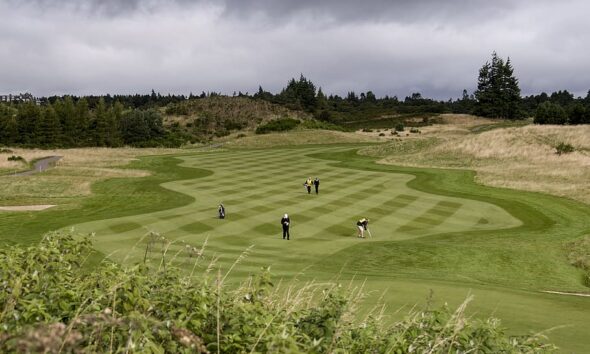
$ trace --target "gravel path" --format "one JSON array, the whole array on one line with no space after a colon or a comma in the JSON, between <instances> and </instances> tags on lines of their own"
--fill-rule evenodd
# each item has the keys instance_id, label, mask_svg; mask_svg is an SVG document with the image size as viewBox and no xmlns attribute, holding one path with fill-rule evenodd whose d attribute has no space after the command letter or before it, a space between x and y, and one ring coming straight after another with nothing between
<instances>
[{"instance_id":1,"label":"gravel path","mask_svg":"<svg viewBox=\"0 0 590 354\"><path fill-rule=\"evenodd\" d=\"M55 166L55 163L63 157L61 156L50 156L41 159L35 162L33 168L31 170L13 174L12 176L25 176L34 174L45 171L46 170Z\"/></svg>"}]
</instances>

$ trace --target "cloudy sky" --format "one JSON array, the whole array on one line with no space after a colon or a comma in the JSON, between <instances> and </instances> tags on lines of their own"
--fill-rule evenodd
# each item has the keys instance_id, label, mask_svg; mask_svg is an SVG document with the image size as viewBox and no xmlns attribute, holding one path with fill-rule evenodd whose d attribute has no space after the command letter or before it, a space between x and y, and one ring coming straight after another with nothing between
<instances>
[{"instance_id":1,"label":"cloudy sky","mask_svg":"<svg viewBox=\"0 0 590 354\"><path fill-rule=\"evenodd\" d=\"M289 78L303 74L329 93L343 94L351 90L358 92L372 90L378 95L396 95L403 98L413 92L440 99L460 96L463 89L473 92L478 70L494 51L504 58L511 57L523 94L565 89L584 97L590 88L590 1L584 0L275 0L0 0L0 94L27 91L39 96L58 94L147 93L152 89L164 93L181 93L215 91L230 94L234 91L253 92L261 85L274 93L284 87Z\"/></svg>"}]
</instances>

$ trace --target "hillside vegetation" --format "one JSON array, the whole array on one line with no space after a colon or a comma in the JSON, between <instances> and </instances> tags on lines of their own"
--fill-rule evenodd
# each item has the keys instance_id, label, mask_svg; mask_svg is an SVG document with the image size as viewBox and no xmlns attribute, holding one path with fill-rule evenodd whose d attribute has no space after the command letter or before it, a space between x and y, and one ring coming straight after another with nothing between
<instances>
[{"instance_id":1,"label":"hillside vegetation","mask_svg":"<svg viewBox=\"0 0 590 354\"><path fill-rule=\"evenodd\" d=\"M213 271L216 267L200 253L195 256L193 270L189 275L174 267L174 258L163 253L160 262L125 267L106 261L89 272L83 270L84 261L92 252L90 240L75 241L71 235L46 234L38 245L0 250L0 326L0 351L5 352L42 353L94 353L99 352L152 353L288 353L450 352L515 353L541 353L554 351L555 347L545 343L541 336L508 337L496 319L474 320L464 316L466 302L454 312L446 308L413 310L402 320L390 325L383 325L378 309L362 320L353 320L362 290L356 288L342 289L336 284L309 284L303 287L289 287L283 291L274 286L267 271L245 280L239 288L227 289L224 282L227 274Z\"/></svg>"},{"instance_id":2,"label":"hillside vegetation","mask_svg":"<svg viewBox=\"0 0 590 354\"><path fill-rule=\"evenodd\" d=\"M289 118L299 120L309 119L310 115L300 111L291 110L282 106L261 100L257 100L247 97L228 97L216 95L198 99L193 99L171 104L165 110L165 125L174 130L180 130L190 135L193 142L207 141L215 137L220 137L228 135L233 131L244 130L252 130L263 123L280 118Z\"/></svg>"},{"instance_id":3,"label":"hillside vegetation","mask_svg":"<svg viewBox=\"0 0 590 354\"><path fill-rule=\"evenodd\" d=\"M590 203L590 141L590 126L575 126L533 125L503 127L503 123L460 116L452 116L446 116L447 123L421 128L421 134L398 138L385 145L372 147L363 150L364 154L381 157L380 163L414 166L475 169L477 173L477 181L488 185L548 193L571 198ZM573 149L572 153L558 154L556 148L561 143L571 145Z\"/></svg>"}]
</instances>

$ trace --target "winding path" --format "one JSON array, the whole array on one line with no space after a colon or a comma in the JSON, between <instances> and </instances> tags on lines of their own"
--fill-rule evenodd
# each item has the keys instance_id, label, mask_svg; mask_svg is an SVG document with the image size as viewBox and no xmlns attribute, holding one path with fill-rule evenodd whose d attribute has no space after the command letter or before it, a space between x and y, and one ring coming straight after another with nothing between
<instances>
[{"instance_id":1,"label":"winding path","mask_svg":"<svg viewBox=\"0 0 590 354\"><path fill-rule=\"evenodd\" d=\"M54 166L56 162L64 156L50 156L41 159L35 162L33 168L30 170L13 174L12 176L25 176L32 175L37 173L42 172Z\"/></svg>"}]
</instances>

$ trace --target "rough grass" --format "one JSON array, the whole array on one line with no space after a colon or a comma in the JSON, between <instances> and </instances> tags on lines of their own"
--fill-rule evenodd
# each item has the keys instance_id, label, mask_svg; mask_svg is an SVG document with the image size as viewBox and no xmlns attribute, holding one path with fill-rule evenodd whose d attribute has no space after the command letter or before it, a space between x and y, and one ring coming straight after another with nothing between
<instances>
[{"instance_id":1,"label":"rough grass","mask_svg":"<svg viewBox=\"0 0 590 354\"><path fill-rule=\"evenodd\" d=\"M146 149L124 148L115 149L99 148L69 149L44 150L36 149L24 149L14 148L14 153L24 157L27 161L31 161L52 155L63 156L63 158L57 162L55 167L39 174L28 176L10 176L11 170L27 170L29 166L23 163L17 164L7 161L0 156L0 172L4 171L5 175L0 178L0 205L57 204L64 208L72 208L79 205L79 198L90 195L92 183L112 178L139 177L147 176L150 172L137 169L120 168L141 156L157 154L177 153L181 150L165 149Z\"/></svg>"},{"instance_id":2,"label":"rough grass","mask_svg":"<svg viewBox=\"0 0 590 354\"><path fill-rule=\"evenodd\" d=\"M382 157L380 163L414 166L474 169L478 173L477 180L487 185L548 193L559 196L563 196L590 203L590 138L590 126L530 126L501 128L474 133L469 129L475 125L461 124L448 125L437 125L423 129L423 133L418 137L396 139L386 145L368 148L362 152L368 155ZM554 148L561 142L571 144L576 151L568 154L557 155Z\"/></svg>"},{"instance_id":3,"label":"rough grass","mask_svg":"<svg viewBox=\"0 0 590 354\"><path fill-rule=\"evenodd\" d=\"M565 247L568 253L568 259L571 264L586 271L590 272L590 234L581 238L566 243Z\"/></svg>"},{"instance_id":4,"label":"rough grass","mask_svg":"<svg viewBox=\"0 0 590 354\"><path fill-rule=\"evenodd\" d=\"M265 148L285 146L311 145L320 144L364 143L369 142L379 142L378 138L345 132L328 130L297 130L288 132L274 134L256 135L250 134L244 137L237 139L233 136L218 141L224 142L228 147L245 148Z\"/></svg>"}]
</instances>

